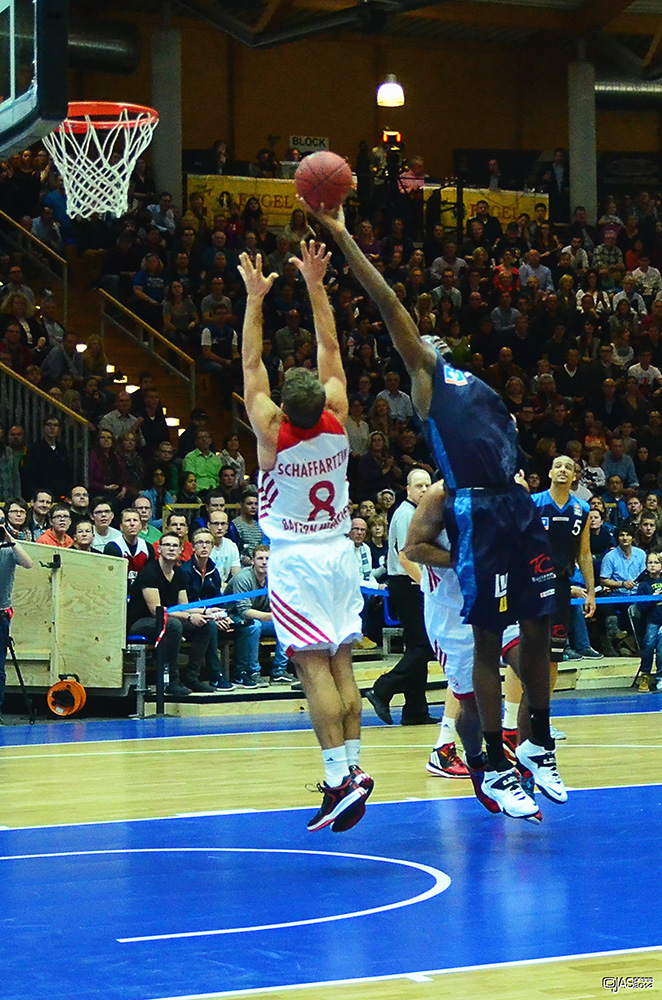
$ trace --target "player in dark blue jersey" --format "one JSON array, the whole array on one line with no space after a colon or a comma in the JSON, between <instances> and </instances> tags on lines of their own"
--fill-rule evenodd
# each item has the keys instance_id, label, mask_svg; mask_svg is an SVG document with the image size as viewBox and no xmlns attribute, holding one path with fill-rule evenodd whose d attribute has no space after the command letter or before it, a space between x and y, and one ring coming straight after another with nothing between
<instances>
[{"instance_id":1,"label":"player in dark blue jersey","mask_svg":"<svg viewBox=\"0 0 662 1000\"><path fill-rule=\"evenodd\" d=\"M550 652L551 665L550 678L550 691L554 689L558 672L558 664L562 659L567 645L570 617L571 585L570 580L578 564L584 579L586 592L584 611L585 617L592 617L596 610L594 572L590 546L589 507L586 502L571 494L571 487L575 474L574 459L562 454L554 459L550 472L551 489L533 495L532 499L539 511L543 526L548 533L555 575ZM513 673L508 669L506 677L506 703L516 703L521 695L521 686ZM504 727L504 740L507 748L514 752L517 741L517 731ZM519 721L527 716L522 710Z\"/></svg>"},{"instance_id":2,"label":"player in dark blue jersey","mask_svg":"<svg viewBox=\"0 0 662 1000\"><path fill-rule=\"evenodd\" d=\"M565 802L568 796L556 768L554 745L549 726L550 670L548 650L554 574L547 540L537 510L525 488L514 481L520 465L515 424L501 398L482 381L447 364L419 332L409 313L347 232L342 208L330 213L318 212L318 218L332 233L358 281L376 303L412 380L412 402L427 431L427 436L447 486L445 520L451 543L452 560L462 588L464 621L473 626L475 639L474 689L487 749L487 762L469 757L468 766L484 770L484 788L506 786L519 779L505 755L502 741L500 660L502 631L508 623L521 622L521 676L528 700L531 737L517 748L518 760L533 773L539 788L554 801ZM530 801L531 815L538 811L535 800Z\"/></svg>"}]
</instances>

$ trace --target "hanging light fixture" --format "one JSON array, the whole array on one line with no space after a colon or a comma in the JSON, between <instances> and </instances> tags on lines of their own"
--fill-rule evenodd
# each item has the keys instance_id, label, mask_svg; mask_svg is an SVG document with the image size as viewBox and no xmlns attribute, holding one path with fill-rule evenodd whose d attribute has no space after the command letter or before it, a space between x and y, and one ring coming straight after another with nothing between
<instances>
[{"instance_id":1,"label":"hanging light fixture","mask_svg":"<svg viewBox=\"0 0 662 1000\"><path fill-rule=\"evenodd\" d=\"M395 74L387 74L385 80L379 87L377 91L377 102L378 106L391 108L403 106L405 102L404 92L402 86L397 80Z\"/></svg>"}]
</instances>

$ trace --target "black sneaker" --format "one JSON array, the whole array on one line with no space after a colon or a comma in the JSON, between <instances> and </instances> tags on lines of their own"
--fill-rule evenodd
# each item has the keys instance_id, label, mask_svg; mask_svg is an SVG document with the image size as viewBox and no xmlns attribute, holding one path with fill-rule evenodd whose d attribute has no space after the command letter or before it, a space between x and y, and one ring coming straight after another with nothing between
<instances>
[{"instance_id":1,"label":"black sneaker","mask_svg":"<svg viewBox=\"0 0 662 1000\"><path fill-rule=\"evenodd\" d=\"M238 686L249 688L257 688L258 686L257 682L253 678L251 674L241 674L234 680L234 684Z\"/></svg>"},{"instance_id":2,"label":"black sneaker","mask_svg":"<svg viewBox=\"0 0 662 1000\"><path fill-rule=\"evenodd\" d=\"M233 690L235 685L230 681L226 679L222 674L211 681L211 685L215 690L220 691L226 691Z\"/></svg>"},{"instance_id":3,"label":"black sneaker","mask_svg":"<svg viewBox=\"0 0 662 1000\"><path fill-rule=\"evenodd\" d=\"M193 692L190 688L179 682L171 682L165 689L165 693L168 695L179 698L185 697L191 694Z\"/></svg>"},{"instance_id":4,"label":"black sneaker","mask_svg":"<svg viewBox=\"0 0 662 1000\"><path fill-rule=\"evenodd\" d=\"M365 816L366 802L374 787L374 779L357 765L350 765L349 772L354 784L367 790L365 796L340 814L338 818L331 825L331 831L337 833L347 831L357 824Z\"/></svg>"},{"instance_id":5,"label":"black sneaker","mask_svg":"<svg viewBox=\"0 0 662 1000\"><path fill-rule=\"evenodd\" d=\"M335 787L331 787L324 783L316 785L316 789L323 794L323 800L319 810L312 819L308 821L307 828L310 832L314 832L332 823L346 810L353 806L367 796L367 789L357 784L352 775L348 774L343 780L342 785Z\"/></svg>"},{"instance_id":6,"label":"black sneaker","mask_svg":"<svg viewBox=\"0 0 662 1000\"><path fill-rule=\"evenodd\" d=\"M199 693L215 693L215 688L209 684L196 678L184 676L182 679L192 692Z\"/></svg>"}]
</instances>

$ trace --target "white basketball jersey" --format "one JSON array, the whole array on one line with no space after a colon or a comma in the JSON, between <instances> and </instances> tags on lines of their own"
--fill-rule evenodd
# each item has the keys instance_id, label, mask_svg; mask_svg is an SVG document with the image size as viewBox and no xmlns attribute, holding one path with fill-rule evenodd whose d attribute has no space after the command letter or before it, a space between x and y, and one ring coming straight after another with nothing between
<instances>
[{"instance_id":1,"label":"white basketball jersey","mask_svg":"<svg viewBox=\"0 0 662 1000\"><path fill-rule=\"evenodd\" d=\"M347 535L351 526L349 493L346 472L349 453L348 439L340 423L332 413L324 411L320 420L312 429L295 428L285 417L280 427L275 467L269 471L259 470L259 524L269 539L276 542L284 539L315 540Z\"/></svg>"},{"instance_id":2,"label":"white basketball jersey","mask_svg":"<svg viewBox=\"0 0 662 1000\"><path fill-rule=\"evenodd\" d=\"M433 603L444 608L457 610L459 616L463 603L463 599L457 575L453 568L422 566L422 573L420 588L426 598L426 605L428 602L427 598L431 598ZM446 551L450 551L450 542L446 531L444 528L437 538L437 544Z\"/></svg>"}]
</instances>

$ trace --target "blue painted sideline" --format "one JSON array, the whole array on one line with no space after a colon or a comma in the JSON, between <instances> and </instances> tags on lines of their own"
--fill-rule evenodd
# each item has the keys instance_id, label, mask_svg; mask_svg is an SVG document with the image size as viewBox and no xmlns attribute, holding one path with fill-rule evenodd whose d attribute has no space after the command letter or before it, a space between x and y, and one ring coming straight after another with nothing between
<instances>
[{"instance_id":1,"label":"blue painted sideline","mask_svg":"<svg viewBox=\"0 0 662 1000\"><path fill-rule=\"evenodd\" d=\"M225 735L258 732L311 731L308 713L280 713L276 716L221 716L210 718L179 718L173 717L139 720L76 720L56 719L34 725L11 725L0 728L0 746L41 745L192 736ZM579 697L571 693L556 696L552 705L552 716L556 718L573 716L629 714L662 711L662 694L641 695L633 689L626 694ZM417 742L433 741L437 733L434 725L420 728L406 728L408 734L416 734ZM370 708L365 706L363 728L384 728L372 714ZM433 712L441 707L432 705Z\"/></svg>"}]
</instances>

